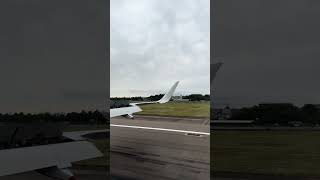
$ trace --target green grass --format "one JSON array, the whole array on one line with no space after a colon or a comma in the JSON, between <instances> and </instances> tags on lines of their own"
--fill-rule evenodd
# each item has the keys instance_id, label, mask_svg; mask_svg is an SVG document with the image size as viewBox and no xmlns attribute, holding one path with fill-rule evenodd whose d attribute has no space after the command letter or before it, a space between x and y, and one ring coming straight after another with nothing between
<instances>
[{"instance_id":1,"label":"green grass","mask_svg":"<svg viewBox=\"0 0 320 180\"><path fill-rule=\"evenodd\" d=\"M168 102L170 103L162 104L151 104L139 106L141 107L143 111L136 114L145 115L166 116L181 117L205 118L209 118L210 112L210 103L208 102Z\"/></svg>"},{"instance_id":2,"label":"green grass","mask_svg":"<svg viewBox=\"0 0 320 180\"><path fill-rule=\"evenodd\" d=\"M66 126L64 130L63 131L65 132L80 131L98 130L106 129L110 127L107 126L107 124L94 125L82 124L76 125L73 124Z\"/></svg>"},{"instance_id":3,"label":"green grass","mask_svg":"<svg viewBox=\"0 0 320 180\"><path fill-rule=\"evenodd\" d=\"M108 168L109 164L109 139L107 138L105 139L94 140L90 140L104 155L104 156L87 160L81 161L75 163L73 164L77 166L88 167L103 167ZM71 124L64 129L65 132L78 131L84 131L95 130L108 129L109 127L104 124L105 125L93 125L81 124L77 125Z\"/></svg>"},{"instance_id":4,"label":"green grass","mask_svg":"<svg viewBox=\"0 0 320 180\"><path fill-rule=\"evenodd\" d=\"M309 132L269 131L270 132L262 131L253 132L246 131L236 132L216 131L211 134L211 170L214 172L229 172L252 173L264 173L278 175L297 175L320 176L319 166L320 168L320 132Z\"/></svg>"},{"instance_id":5,"label":"green grass","mask_svg":"<svg viewBox=\"0 0 320 180\"><path fill-rule=\"evenodd\" d=\"M92 159L76 162L75 165L82 166L91 167L89 166L98 167L106 167L106 169L109 165L109 139L103 139L101 140L95 140L89 141L93 143L94 143L97 148L104 154L104 156Z\"/></svg>"}]
</instances>

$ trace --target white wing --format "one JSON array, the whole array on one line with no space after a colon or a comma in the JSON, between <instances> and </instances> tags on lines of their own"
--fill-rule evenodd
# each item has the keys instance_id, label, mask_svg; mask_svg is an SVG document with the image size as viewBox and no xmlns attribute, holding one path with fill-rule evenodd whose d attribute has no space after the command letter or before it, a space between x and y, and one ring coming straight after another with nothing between
<instances>
[{"instance_id":1,"label":"white wing","mask_svg":"<svg viewBox=\"0 0 320 180\"><path fill-rule=\"evenodd\" d=\"M160 103L160 104L169 102L177 87L179 83L179 81L177 81L170 89L160 100L156 101L146 102L134 103L130 103L130 105L129 107L117 108L110 109L110 118L120 116L127 115L132 116L132 114L138 112L142 111L142 109L136 105L151 104Z\"/></svg>"},{"instance_id":2,"label":"white wing","mask_svg":"<svg viewBox=\"0 0 320 180\"><path fill-rule=\"evenodd\" d=\"M220 62L218 63L211 64L210 71L211 75L210 73L211 83L212 85L213 83L214 78L215 80L216 74L223 64L223 63Z\"/></svg>"},{"instance_id":3,"label":"white wing","mask_svg":"<svg viewBox=\"0 0 320 180\"><path fill-rule=\"evenodd\" d=\"M110 109L110 118L124 115L130 115L134 113L142 111L141 108L135 105L132 105L129 107L118 108Z\"/></svg>"},{"instance_id":4,"label":"white wing","mask_svg":"<svg viewBox=\"0 0 320 180\"><path fill-rule=\"evenodd\" d=\"M94 158L102 156L101 152L91 143L84 141L78 141L72 142L62 143L47 145L8 149L0 150L0 158L2 163L0 166L0 176L15 174L40 169L52 167L66 168L71 166L71 162L74 162Z\"/></svg>"}]
</instances>

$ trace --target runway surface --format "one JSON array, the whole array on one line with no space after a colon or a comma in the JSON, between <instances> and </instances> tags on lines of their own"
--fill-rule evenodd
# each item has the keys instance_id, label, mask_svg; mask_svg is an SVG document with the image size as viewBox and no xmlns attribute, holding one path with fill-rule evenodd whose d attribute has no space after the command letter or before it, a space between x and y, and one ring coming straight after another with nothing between
<instances>
[{"instance_id":1,"label":"runway surface","mask_svg":"<svg viewBox=\"0 0 320 180\"><path fill-rule=\"evenodd\" d=\"M94 180L109 179L110 176L109 171L93 166L89 166L85 167L85 169L81 168L81 169L78 168L73 166L70 170L75 175L76 179L81 180ZM107 137L106 135L109 130L110 129L105 129L101 130L93 130L85 131L65 132L63 135L67 137L72 137L73 139L84 140L88 138L91 139L104 139ZM28 172L22 173L0 177L0 180L23 180L27 179L38 180L53 180L53 179L39 173L35 171L30 171ZM86 137L82 137L83 134ZM87 134L90 132L89 136Z\"/></svg>"},{"instance_id":2,"label":"runway surface","mask_svg":"<svg viewBox=\"0 0 320 180\"><path fill-rule=\"evenodd\" d=\"M111 169L111 174L114 179L156 179L176 180L180 179L191 180L210 180L210 136L204 134L209 134L210 130L209 125L209 120L203 119L172 118L148 116L135 116L135 120L122 118L112 118L111 121L112 126L110 127L111 135L110 139L111 149L110 159ZM131 128L133 127L146 127L144 128Z\"/></svg>"},{"instance_id":3,"label":"runway surface","mask_svg":"<svg viewBox=\"0 0 320 180\"><path fill-rule=\"evenodd\" d=\"M107 171L98 170L100 171L94 170L72 170L72 171L77 179L78 180L100 180L109 179L109 175ZM13 175L0 177L0 180L27 180L25 179L34 180L52 180L54 179L45 176L34 171L30 172L29 172Z\"/></svg>"}]
</instances>

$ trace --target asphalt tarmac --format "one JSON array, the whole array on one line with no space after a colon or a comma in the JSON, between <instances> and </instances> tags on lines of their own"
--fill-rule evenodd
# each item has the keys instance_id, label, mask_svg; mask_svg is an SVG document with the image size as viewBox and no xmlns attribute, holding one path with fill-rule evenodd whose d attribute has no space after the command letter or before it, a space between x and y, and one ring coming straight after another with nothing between
<instances>
[{"instance_id":1,"label":"asphalt tarmac","mask_svg":"<svg viewBox=\"0 0 320 180\"><path fill-rule=\"evenodd\" d=\"M174 180L176 179L195 180L199 179L204 180L210 180L210 135L209 120L203 119L173 118L148 116L135 116L134 120L122 118L114 118L111 120L110 137L111 149L110 159L112 179L125 179L132 180L155 179L153 180L161 179ZM71 169L78 180L93 180L108 179L109 172L101 170L77 170ZM45 180L52 180L34 171L25 173L8 176L0 177L0 180L20 180L24 179Z\"/></svg>"},{"instance_id":2,"label":"asphalt tarmac","mask_svg":"<svg viewBox=\"0 0 320 180\"><path fill-rule=\"evenodd\" d=\"M171 180L179 180L183 179L188 180L210 180L210 135L209 120L203 119L171 118L166 117L144 116L135 116L135 119L115 118L111 118L110 136L111 152L110 156L111 174L114 179L135 179L139 180L150 179L158 180L162 179Z\"/></svg>"},{"instance_id":3,"label":"asphalt tarmac","mask_svg":"<svg viewBox=\"0 0 320 180\"><path fill-rule=\"evenodd\" d=\"M94 170L72 170L77 180L104 180L109 179L109 173L106 171L98 170L100 171ZM0 180L27 180L25 179L34 180L52 180L54 179L45 176L34 171L30 171L32 172L29 172L18 174L7 176L0 177Z\"/></svg>"}]
</instances>

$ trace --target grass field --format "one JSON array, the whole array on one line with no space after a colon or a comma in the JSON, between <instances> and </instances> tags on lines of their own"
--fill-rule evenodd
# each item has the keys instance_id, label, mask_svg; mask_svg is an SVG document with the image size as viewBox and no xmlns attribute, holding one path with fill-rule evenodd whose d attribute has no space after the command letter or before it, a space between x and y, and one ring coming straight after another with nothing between
<instances>
[{"instance_id":1,"label":"grass field","mask_svg":"<svg viewBox=\"0 0 320 180\"><path fill-rule=\"evenodd\" d=\"M99 140L93 140L89 142L91 142L95 144L95 146L105 155L102 157L96 158L82 161L76 162L75 165L85 166L90 167L103 167L107 168L109 165L109 139L103 139Z\"/></svg>"},{"instance_id":2,"label":"grass field","mask_svg":"<svg viewBox=\"0 0 320 180\"><path fill-rule=\"evenodd\" d=\"M165 116L184 117L205 118L209 118L210 112L210 103L208 102L168 102L170 103L162 104L152 104L139 106L141 107L143 111L136 114L145 115L150 115Z\"/></svg>"},{"instance_id":3,"label":"grass field","mask_svg":"<svg viewBox=\"0 0 320 180\"><path fill-rule=\"evenodd\" d=\"M101 167L104 168L108 168L109 164L109 138L106 137L106 139L93 140L89 140L104 154L104 156L92 159L81 161L74 163L74 165L79 166L91 168ZM109 127L104 124L105 125L96 125L80 124L74 125L76 124L71 124L64 129L64 132L79 131L102 130L100 129L109 129Z\"/></svg>"},{"instance_id":4,"label":"grass field","mask_svg":"<svg viewBox=\"0 0 320 180\"><path fill-rule=\"evenodd\" d=\"M320 176L319 166L320 168L320 132L300 132L278 131L240 131L236 132L216 131L211 134L211 169L213 172L229 172L252 173L264 173L278 175L297 175Z\"/></svg>"},{"instance_id":5,"label":"grass field","mask_svg":"<svg viewBox=\"0 0 320 180\"><path fill-rule=\"evenodd\" d=\"M65 127L63 131L65 132L80 131L98 130L107 129L110 127L106 125L108 124L106 123L107 124L95 125L82 124L76 125L72 124L67 126L68 127Z\"/></svg>"}]
</instances>

